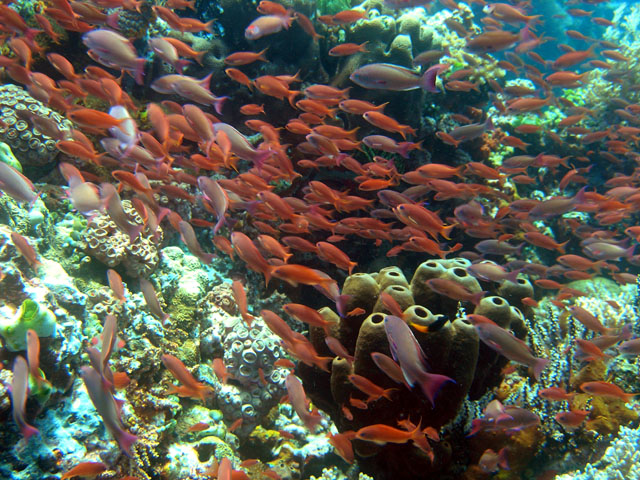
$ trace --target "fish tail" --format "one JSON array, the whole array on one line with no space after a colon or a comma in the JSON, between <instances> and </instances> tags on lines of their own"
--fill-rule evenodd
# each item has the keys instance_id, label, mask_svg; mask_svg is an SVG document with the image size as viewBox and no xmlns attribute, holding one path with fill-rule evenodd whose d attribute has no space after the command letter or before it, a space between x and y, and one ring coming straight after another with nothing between
<instances>
[{"instance_id":1,"label":"fish tail","mask_svg":"<svg viewBox=\"0 0 640 480\"><path fill-rule=\"evenodd\" d=\"M207 52L207 50L204 50L199 52L193 57L200 66L204 65L203 64L203 59L205 55Z\"/></svg>"},{"instance_id":2,"label":"fish tail","mask_svg":"<svg viewBox=\"0 0 640 480\"><path fill-rule=\"evenodd\" d=\"M274 266L270 266L270 268L262 273L263 273L265 281L265 287L268 287L270 281L272 277L273 271L275 267Z\"/></svg>"},{"instance_id":3,"label":"fish tail","mask_svg":"<svg viewBox=\"0 0 640 480\"><path fill-rule=\"evenodd\" d=\"M509 470L510 468L508 462L507 454L507 450L504 446L498 453L498 466L502 468L502 469Z\"/></svg>"},{"instance_id":4,"label":"fish tail","mask_svg":"<svg viewBox=\"0 0 640 480\"><path fill-rule=\"evenodd\" d=\"M134 435L122 429L115 433L116 438L117 442L123 451L130 457L132 457L132 447L134 443L139 439Z\"/></svg>"},{"instance_id":5,"label":"fish tail","mask_svg":"<svg viewBox=\"0 0 640 480\"><path fill-rule=\"evenodd\" d=\"M632 324L627 324L625 325L624 325L620 332L621 340L627 340L631 338L633 334L632 330Z\"/></svg>"},{"instance_id":6,"label":"fish tail","mask_svg":"<svg viewBox=\"0 0 640 480\"><path fill-rule=\"evenodd\" d=\"M228 96L224 96L222 97L217 97L214 101L214 107L216 112L220 115L222 114L222 107L224 103L229 97Z\"/></svg>"},{"instance_id":7,"label":"fish tail","mask_svg":"<svg viewBox=\"0 0 640 480\"><path fill-rule=\"evenodd\" d=\"M558 252L562 254L565 254L565 245L569 242L568 240L560 244L558 244L557 249Z\"/></svg>"},{"instance_id":8,"label":"fish tail","mask_svg":"<svg viewBox=\"0 0 640 480\"><path fill-rule=\"evenodd\" d=\"M392 393L398 390L395 388L390 388L384 390L381 395L385 398L390 401L392 401Z\"/></svg>"},{"instance_id":9,"label":"fish tail","mask_svg":"<svg viewBox=\"0 0 640 480\"><path fill-rule=\"evenodd\" d=\"M300 91L295 91L291 90L287 92L288 94L287 98L292 108L296 108L294 104L295 97L299 95L300 93Z\"/></svg>"},{"instance_id":10,"label":"fish tail","mask_svg":"<svg viewBox=\"0 0 640 480\"><path fill-rule=\"evenodd\" d=\"M338 296L335 301L336 307L338 314L342 317L344 317L346 312L347 302L353 297L350 295L344 295L344 294Z\"/></svg>"},{"instance_id":11,"label":"fish tail","mask_svg":"<svg viewBox=\"0 0 640 480\"><path fill-rule=\"evenodd\" d=\"M144 67L146 63L146 59L142 58L138 58L135 63L134 76L135 80L138 85L142 85L144 83L143 79L144 73Z\"/></svg>"},{"instance_id":12,"label":"fish tail","mask_svg":"<svg viewBox=\"0 0 640 480\"><path fill-rule=\"evenodd\" d=\"M32 28L28 28L24 31L24 35L29 41L33 41L36 35L40 33L44 33L43 30Z\"/></svg>"},{"instance_id":13,"label":"fish tail","mask_svg":"<svg viewBox=\"0 0 640 480\"><path fill-rule=\"evenodd\" d=\"M26 443L33 435L40 434L39 430L27 423L25 422L19 427Z\"/></svg>"},{"instance_id":14,"label":"fish tail","mask_svg":"<svg viewBox=\"0 0 640 480\"><path fill-rule=\"evenodd\" d=\"M517 283L517 278L521 271L521 269L517 270L515 270L511 272L510 272L504 277L505 279L506 280L512 283Z\"/></svg>"},{"instance_id":15,"label":"fish tail","mask_svg":"<svg viewBox=\"0 0 640 480\"><path fill-rule=\"evenodd\" d=\"M257 60L265 62L268 62L268 60L265 56L266 53L269 47L266 47L266 48L259 52L258 53Z\"/></svg>"},{"instance_id":16,"label":"fish tail","mask_svg":"<svg viewBox=\"0 0 640 480\"><path fill-rule=\"evenodd\" d=\"M541 374L544 369L545 369L549 362L549 360L544 358L537 358L533 366L533 370L534 378L537 380L539 380Z\"/></svg>"},{"instance_id":17,"label":"fish tail","mask_svg":"<svg viewBox=\"0 0 640 480\"><path fill-rule=\"evenodd\" d=\"M450 240L450 233L452 229L456 226L456 224L452 224L442 228L440 232L441 236L445 238L446 240Z\"/></svg>"},{"instance_id":18,"label":"fish tail","mask_svg":"<svg viewBox=\"0 0 640 480\"><path fill-rule=\"evenodd\" d=\"M483 299L487 292L486 291L482 291L477 293L470 296L468 300L475 305L478 305L482 299Z\"/></svg>"},{"instance_id":19,"label":"fish tail","mask_svg":"<svg viewBox=\"0 0 640 480\"><path fill-rule=\"evenodd\" d=\"M421 389L430 402L433 407L435 404L435 398L440 390L446 383L451 382L456 383L453 379L447 376L425 372L418 380Z\"/></svg>"},{"instance_id":20,"label":"fish tail","mask_svg":"<svg viewBox=\"0 0 640 480\"><path fill-rule=\"evenodd\" d=\"M184 59L179 59L175 64L174 66L176 70L179 74L182 74L184 68L190 65L192 63L188 60Z\"/></svg>"}]
</instances>

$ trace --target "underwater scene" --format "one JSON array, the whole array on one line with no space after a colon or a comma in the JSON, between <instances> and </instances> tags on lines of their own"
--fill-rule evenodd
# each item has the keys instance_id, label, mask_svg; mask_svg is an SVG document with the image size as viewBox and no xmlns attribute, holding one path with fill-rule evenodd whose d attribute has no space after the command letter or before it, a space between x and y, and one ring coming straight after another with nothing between
<instances>
[{"instance_id":1,"label":"underwater scene","mask_svg":"<svg viewBox=\"0 0 640 480\"><path fill-rule=\"evenodd\" d=\"M244 480L640 480L640 2L595 0L468 0L0 0L0 480Z\"/></svg>"}]
</instances>

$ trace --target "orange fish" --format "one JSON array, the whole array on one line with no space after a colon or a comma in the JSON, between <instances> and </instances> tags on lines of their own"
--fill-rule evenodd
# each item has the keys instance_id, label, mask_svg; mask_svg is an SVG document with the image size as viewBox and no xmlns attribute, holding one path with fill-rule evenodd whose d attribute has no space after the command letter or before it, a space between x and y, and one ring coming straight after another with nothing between
<instances>
[{"instance_id":1,"label":"orange fish","mask_svg":"<svg viewBox=\"0 0 640 480\"><path fill-rule=\"evenodd\" d=\"M272 275L275 277L285 281L295 287L299 284L312 285L318 285L328 287L335 283L335 280L327 276L322 272L302 265L292 264L288 264L275 267L271 270Z\"/></svg>"},{"instance_id":2,"label":"orange fish","mask_svg":"<svg viewBox=\"0 0 640 480\"><path fill-rule=\"evenodd\" d=\"M165 366L182 385L178 386L172 384L170 393L174 393L180 396L194 397L198 397L203 401L214 392L211 387L197 381L181 361L174 356L169 354L163 354L161 360Z\"/></svg>"},{"instance_id":3,"label":"orange fish","mask_svg":"<svg viewBox=\"0 0 640 480\"><path fill-rule=\"evenodd\" d=\"M337 45L332 48L328 51L328 55L333 56L347 56L352 55L356 53L367 53L366 45L369 41L365 41L365 42L361 44L349 43L345 43Z\"/></svg>"},{"instance_id":4,"label":"orange fish","mask_svg":"<svg viewBox=\"0 0 640 480\"><path fill-rule=\"evenodd\" d=\"M77 465L66 472L60 477L63 480L78 476L79 477L93 477L99 475L107 470L107 465L101 462L82 462Z\"/></svg>"},{"instance_id":5,"label":"orange fish","mask_svg":"<svg viewBox=\"0 0 640 480\"><path fill-rule=\"evenodd\" d=\"M243 320L247 325L250 329L254 316L248 313L247 299L245 290L243 284L238 280L234 280L232 283L232 291L233 297L238 307L238 309Z\"/></svg>"},{"instance_id":6,"label":"orange fish","mask_svg":"<svg viewBox=\"0 0 640 480\"><path fill-rule=\"evenodd\" d=\"M10 236L13 243L16 248L23 257L35 271L43 264L37 258L38 255L33 247L26 238L19 234L15 232L11 232Z\"/></svg>"},{"instance_id":7,"label":"orange fish","mask_svg":"<svg viewBox=\"0 0 640 480\"><path fill-rule=\"evenodd\" d=\"M592 381L583 383L580 385L580 389L584 392L596 396L601 396L607 398L615 398L624 401L625 403L630 401L639 394L635 393L626 393L621 388L614 384L603 381Z\"/></svg>"},{"instance_id":8,"label":"orange fish","mask_svg":"<svg viewBox=\"0 0 640 480\"><path fill-rule=\"evenodd\" d=\"M407 133L415 135L417 131L408 125L403 125L399 123L394 119L378 111L368 111L362 115L365 120L371 124L377 127L387 131L399 133L406 141L406 135Z\"/></svg>"}]
</instances>

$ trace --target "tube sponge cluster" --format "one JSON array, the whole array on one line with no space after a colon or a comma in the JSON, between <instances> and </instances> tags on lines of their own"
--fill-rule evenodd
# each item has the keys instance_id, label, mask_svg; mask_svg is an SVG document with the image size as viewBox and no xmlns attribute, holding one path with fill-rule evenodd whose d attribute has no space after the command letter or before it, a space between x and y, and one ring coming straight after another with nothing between
<instances>
[{"instance_id":1,"label":"tube sponge cluster","mask_svg":"<svg viewBox=\"0 0 640 480\"><path fill-rule=\"evenodd\" d=\"M480 342L474 327L465 319L464 307L472 309L474 313L488 317L502 327L511 329L518 338L525 338L527 331L521 310L517 306L521 299L532 294L533 288L527 279L518 278L516 283L505 282L494 292L502 294L485 296L475 306L467 302L462 303L434 292L425 284L428 280L438 278L454 280L472 293L484 291L478 280L467 272L469 260L458 258L423 262L418 268L409 282L398 267L387 267L374 274L355 273L345 280L342 293L350 296L345 312L362 312L356 315L340 317L327 307L319 311L332 325L330 333L342 343L355 359L334 358L330 375L301 365L301 373L306 385L314 386L307 391L314 402L330 414L340 431L355 430L376 423L395 425L400 417L438 428L453 420L466 398L478 398L500 382L500 370L508 361ZM376 366L371 356L374 351L391 356L384 325L385 314L389 313L381 299L381 292L386 292L398 303L407 322L420 327L413 332L426 356L429 372L451 377L456 382L446 384L438 394L433 407L418 387L410 390L392 380ZM379 452L396 458L379 460L419 465L425 468L431 464L426 459L408 460L421 453L415 448L382 449L362 442L353 446L365 457ZM364 401L368 396L356 388L347 377L352 374L363 376L384 389L394 388L393 401L383 398L368 402L367 409L356 408L352 399ZM310 331L311 340L320 355L332 355L326 347L324 330L312 327ZM441 323L444 315L448 320L438 330L421 332L436 323Z\"/></svg>"}]
</instances>

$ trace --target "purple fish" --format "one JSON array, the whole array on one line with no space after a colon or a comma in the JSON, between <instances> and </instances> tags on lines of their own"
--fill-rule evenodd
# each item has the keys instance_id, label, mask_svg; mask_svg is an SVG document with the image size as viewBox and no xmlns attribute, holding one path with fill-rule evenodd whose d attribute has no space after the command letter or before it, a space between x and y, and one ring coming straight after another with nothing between
<instances>
[{"instance_id":1,"label":"purple fish","mask_svg":"<svg viewBox=\"0 0 640 480\"><path fill-rule=\"evenodd\" d=\"M362 87L368 89L376 89L394 91L405 91L414 90L420 88L433 93L437 92L435 84L438 73L445 67L442 65L437 65L430 68L421 76L413 70L397 65L382 63L364 65L357 69L351 74L350 78L353 82Z\"/></svg>"},{"instance_id":2,"label":"purple fish","mask_svg":"<svg viewBox=\"0 0 640 480\"><path fill-rule=\"evenodd\" d=\"M137 437L123 429L119 413L119 408L115 398L109 390L104 388L102 377L98 371L91 367L85 366L80 369L83 380L90 398L97 411L102 418L105 426L115 439L126 454L132 456L131 446L137 441Z\"/></svg>"},{"instance_id":3,"label":"purple fish","mask_svg":"<svg viewBox=\"0 0 640 480\"><path fill-rule=\"evenodd\" d=\"M0 191L7 194L17 201L33 204L38 197L34 190L33 184L23 175L14 168L4 162L0 162Z\"/></svg>"},{"instance_id":4,"label":"purple fish","mask_svg":"<svg viewBox=\"0 0 640 480\"><path fill-rule=\"evenodd\" d=\"M409 8L423 6L429 4L432 0L384 0L384 4L390 8L399 9Z\"/></svg>"},{"instance_id":5,"label":"purple fish","mask_svg":"<svg viewBox=\"0 0 640 480\"><path fill-rule=\"evenodd\" d=\"M163 324L169 318L169 314L163 312L158 299L155 289L150 281L142 277L140 277L139 281L141 290L146 303L149 310L156 318L160 319Z\"/></svg>"},{"instance_id":6,"label":"purple fish","mask_svg":"<svg viewBox=\"0 0 640 480\"><path fill-rule=\"evenodd\" d=\"M480 315L467 315L466 319L469 319L474 326L481 340L488 346L510 360L518 363L526 365L532 368L535 379L538 380L542 371L549 363L549 359L538 358L533 355L526 343L516 337L510 332L491 321Z\"/></svg>"},{"instance_id":7,"label":"purple fish","mask_svg":"<svg viewBox=\"0 0 640 480\"><path fill-rule=\"evenodd\" d=\"M629 248L625 248L611 243L603 242L596 242L584 246L583 250L588 256L597 260L607 260L611 261L618 260L623 257L628 259L634 255L635 244Z\"/></svg>"},{"instance_id":8,"label":"purple fish","mask_svg":"<svg viewBox=\"0 0 640 480\"><path fill-rule=\"evenodd\" d=\"M540 418L534 413L526 409L502 404L499 400L493 400L484 409L482 418L477 418L472 421L472 431L466 436L472 436L481 431L500 432L505 432L508 436L529 427L540 424Z\"/></svg>"},{"instance_id":9,"label":"purple fish","mask_svg":"<svg viewBox=\"0 0 640 480\"><path fill-rule=\"evenodd\" d=\"M433 406L436 395L446 382L456 382L449 377L444 375L434 374L427 371L426 357L416 338L405 321L395 316L387 315L384 321L384 325L393 358L399 363L406 381L408 385L413 386L418 383L425 395Z\"/></svg>"},{"instance_id":10,"label":"purple fish","mask_svg":"<svg viewBox=\"0 0 640 480\"><path fill-rule=\"evenodd\" d=\"M501 255L509 255L518 254L524 245L524 243L515 246L503 241L490 239L481 241L476 244L475 249L479 251L484 254Z\"/></svg>"},{"instance_id":11,"label":"purple fish","mask_svg":"<svg viewBox=\"0 0 640 480\"><path fill-rule=\"evenodd\" d=\"M26 441L35 434L39 434L38 430L26 422L25 417L25 410L28 393L28 380L29 370L26 360L21 356L17 356L14 362L13 369L13 378L11 386L11 392L13 411L13 419L19 427Z\"/></svg>"},{"instance_id":12,"label":"purple fish","mask_svg":"<svg viewBox=\"0 0 640 480\"><path fill-rule=\"evenodd\" d=\"M289 374L285 379L285 383L288 395L289 401L295 411L308 429L313 432L322 419L315 407L310 413L308 409L308 401L302 384L298 378L293 374Z\"/></svg>"},{"instance_id":13,"label":"purple fish","mask_svg":"<svg viewBox=\"0 0 640 480\"><path fill-rule=\"evenodd\" d=\"M456 127L453 131L449 132L449 135L459 142L465 142L480 137L484 132L488 130L492 130L494 126L490 117L483 123L475 123L467 125Z\"/></svg>"}]
</instances>

